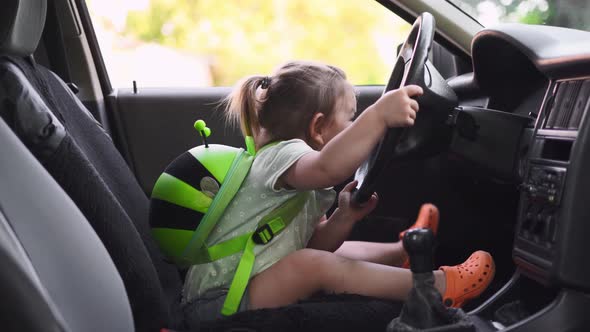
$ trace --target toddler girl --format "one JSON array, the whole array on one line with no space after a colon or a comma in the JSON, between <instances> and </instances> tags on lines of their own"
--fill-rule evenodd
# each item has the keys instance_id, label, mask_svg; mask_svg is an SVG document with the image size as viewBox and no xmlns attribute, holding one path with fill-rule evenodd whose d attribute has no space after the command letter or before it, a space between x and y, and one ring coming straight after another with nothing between
<instances>
[{"instance_id":1,"label":"toddler girl","mask_svg":"<svg viewBox=\"0 0 590 332\"><path fill-rule=\"evenodd\" d=\"M351 204L351 193L357 182L349 183L338 196L338 207L327 220L325 214L335 198L334 186L348 179L368 156L388 128L412 126L420 106L412 97L422 95L422 88L412 85L388 92L366 110L353 122L356 111L356 99L353 87L346 79L344 72L336 67L310 62L291 62L281 66L272 77L253 76L243 80L228 98L226 112L230 119L240 123L244 135L253 137L258 152L250 171L241 188L208 238L208 247L254 230L261 218L302 191L310 193L304 207L288 226L266 245L257 245L254 249L256 258L249 283L238 310L278 307L294 303L319 291L335 293L350 293L399 300L404 300L412 286L411 270L398 268L408 262L401 242L389 243L345 242L354 224L373 210L377 203L376 194L360 208ZM207 319L219 314L240 259L240 253L210 263L192 266L186 278L183 301ZM488 253L478 250L463 264L434 271L435 284L447 305L460 306L467 300L477 296L488 286L494 276L494 262ZM439 216L433 205L424 205L414 227L428 227L436 231Z\"/></svg>"}]
</instances>

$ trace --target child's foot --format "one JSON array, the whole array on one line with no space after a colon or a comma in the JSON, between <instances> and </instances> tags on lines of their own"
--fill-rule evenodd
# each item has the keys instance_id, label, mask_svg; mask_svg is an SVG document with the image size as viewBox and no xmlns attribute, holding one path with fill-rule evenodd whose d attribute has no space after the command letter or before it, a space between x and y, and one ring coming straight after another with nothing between
<instances>
[{"instance_id":1,"label":"child's foot","mask_svg":"<svg viewBox=\"0 0 590 332\"><path fill-rule=\"evenodd\" d=\"M439 217L439 213L437 207L429 203L427 203L422 205L417 218L416 222L410 227L402 232L399 233L399 237L400 241L402 240L404 235L408 230L418 228L426 228L431 229L435 236L438 228ZM409 258L407 256L401 266L403 268L410 268Z\"/></svg>"},{"instance_id":2,"label":"child's foot","mask_svg":"<svg viewBox=\"0 0 590 332\"><path fill-rule=\"evenodd\" d=\"M420 228L428 228L432 230L435 236L438 228L439 216L439 212L436 206L430 203L426 203L421 206L416 222L412 226L405 230L399 233L399 239L402 240L406 232L411 229Z\"/></svg>"},{"instance_id":3,"label":"child's foot","mask_svg":"<svg viewBox=\"0 0 590 332\"><path fill-rule=\"evenodd\" d=\"M465 302L478 296L487 288L493 279L495 272L495 265L492 256L488 253L484 251L475 251L464 263L454 266L443 266L439 268L444 272L446 280L446 289L443 298L443 302L446 306L458 308L462 306Z\"/></svg>"}]
</instances>

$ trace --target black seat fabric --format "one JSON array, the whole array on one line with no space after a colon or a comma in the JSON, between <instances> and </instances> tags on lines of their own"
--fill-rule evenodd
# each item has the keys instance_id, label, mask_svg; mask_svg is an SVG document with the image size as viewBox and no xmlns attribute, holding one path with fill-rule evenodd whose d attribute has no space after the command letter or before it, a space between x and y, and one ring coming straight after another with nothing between
<instances>
[{"instance_id":1,"label":"black seat fabric","mask_svg":"<svg viewBox=\"0 0 590 332\"><path fill-rule=\"evenodd\" d=\"M200 331L244 331L273 332L277 331L286 332L320 332L333 331L342 332L346 331L365 332L371 331L384 332L388 323L401 312L402 303L395 301L387 301L380 299L351 294L331 295L318 295L310 299L291 305L274 309L263 309L252 311L240 312L221 320L195 322L191 321L192 316L187 316L187 325L191 327L198 327Z\"/></svg>"},{"instance_id":2,"label":"black seat fabric","mask_svg":"<svg viewBox=\"0 0 590 332\"><path fill-rule=\"evenodd\" d=\"M44 68L34 66L23 59L5 59L0 65L0 79L4 88L2 116L74 201L89 221L107 248L124 281L132 307L136 326L140 331L157 330L161 327L175 325L169 311L177 306L181 287L180 277L174 267L164 262L148 231L147 218L148 202L127 166L99 125L70 93L66 86L58 83L58 79ZM41 84L38 79L49 79L50 83L34 89L29 82ZM62 134L62 120L65 133L60 142L53 143ZM50 95L42 98L35 91L41 91ZM53 116L47 105L56 110Z\"/></svg>"},{"instance_id":3,"label":"black seat fabric","mask_svg":"<svg viewBox=\"0 0 590 332\"><path fill-rule=\"evenodd\" d=\"M103 244L75 205L54 180L32 155L1 118L0 121L0 171L0 265L0 325L5 331L134 331L132 313L122 280ZM63 130L56 130L52 143L63 139Z\"/></svg>"}]
</instances>

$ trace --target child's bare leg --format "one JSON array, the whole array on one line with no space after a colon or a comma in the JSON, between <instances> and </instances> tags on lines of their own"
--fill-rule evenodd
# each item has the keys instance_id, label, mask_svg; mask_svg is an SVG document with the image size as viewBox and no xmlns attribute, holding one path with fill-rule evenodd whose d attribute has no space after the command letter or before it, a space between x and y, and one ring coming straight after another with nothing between
<instances>
[{"instance_id":1,"label":"child's bare leg","mask_svg":"<svg viewBox=\"0 0 590 332\"><path fill-rule=\"evenodd\" d=\"M323 291L333 293L348 293L392 299L401 300L405 299L412 286L412 275L410 270L397 268L358 260L354 260L325 251L309 249L303 249L290 254L266 270L259 274L250 282L249 295L251 309L283 306L307 298L318 291ZM443 295L445 290L445 278L442 271L435 271L435 286Z\"/></svg>"},{"instance_id":2,"label":"child's bare leg","mask_svg":"<svg viewBox=\"0 0 590 332\"><path fill-rule=\"evenodd\" d=\"M398 267L401 266L407 257L407 254L404 249L401 241L392 243L382 243L358 241L345 241L340 248L335 251L335 254L351 259L364 261Z\"/></svg>"},{"instance_id":3,"label":"child's bare leg","mask_svg":"<svg viewBox=\"0 0 590 332\"><path fill-rule=\"evenodd\" d=\"M378 243L355 241L345 241L334 253L355 260L359 260L399 267L402 266L408 269L407 254L404 249L401 241L392 243ZM420 228L429 228L436 234L438 227L439 215L438 210L433 204L423 204L420 210L415 223L407 229ZM400 233L400 240L402 236L406 231Z\"/></svg>"}]
</instances>

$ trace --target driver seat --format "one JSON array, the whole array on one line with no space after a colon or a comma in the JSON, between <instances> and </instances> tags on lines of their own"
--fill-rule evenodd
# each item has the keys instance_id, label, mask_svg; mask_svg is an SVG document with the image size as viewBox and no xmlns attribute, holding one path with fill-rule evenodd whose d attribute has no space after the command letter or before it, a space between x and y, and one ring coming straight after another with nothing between
<instances>
[{"instance_id":1,"label":"driver seat","mask_svg":"<svg viewBox=\"0 0 590 332\"><path fill-rule=\"evenodd\" d=\"M0 13L0 116L67 193L84 215L106 248L122 278L131 306L135 326L138 331L158 331L163 327L186 328L187 324L192 328L207 327L214 330L241 326L265 330L319 330L334 329L383 330L389 321L399 313L399 303L356 296L339 296L311 300L312 303L291 305L280 309L245 312L211 323L204 322L208 317L191 317L190 313L185 316L179 307L182 282L178 269L164 260L150 233L148 222L148 200L128 166L101 125L75 96L70 89L56 74L36 63L31 54L35 51L44 27L47 5L46 0L6 0Z\"/></svg>"},{"instance_id":2,"label":"driver seat","mask_svg":"<svg viewBox=\"0 0 590 332\"><path fill-rule=\"evenodd\" d=\"M149 233L148 216L148 200L121 156L101 126L75 96L65 83L49 70L35 63L31 54L35 51L43 30L47 7L47 1L31 0L8 0L0 14L0 81L3 88L0 92L0 115L72 199L84 215L107 249L124 282L131 305L136 328L140 331L154 331L166 326L180 326L181 317L171 315L179 312L178 307L181 288L181 279L175 267L165 262Z\"/></svg>"}]
</instances>

